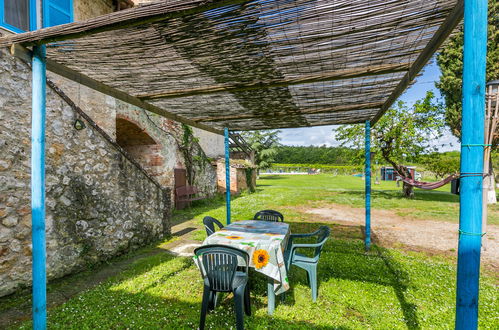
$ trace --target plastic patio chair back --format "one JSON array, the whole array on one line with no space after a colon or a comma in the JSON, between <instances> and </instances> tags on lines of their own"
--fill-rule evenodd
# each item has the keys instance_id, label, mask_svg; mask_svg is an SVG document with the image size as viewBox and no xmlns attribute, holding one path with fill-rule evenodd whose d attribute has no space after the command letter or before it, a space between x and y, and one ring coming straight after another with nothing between
<instances>
[{"instance_id":1,"label":"plastic patio chair back","mask_svg":"<svg viewBox=\"0 0 499 330\"><path fill-rule=\"evenodd\" d=\"M323 242L322 243L321 245L316 247L315 250L314 257L319 258L326 241L330 234L330 228L327 226L320 226L317 235L317 243Z\"/></svg>"},{"instance_id":2,"label":"plastic patio chair back","mask_svg":"<svg viewBox=\"0 0 499 330\"><path fill-rule=\"evenodd\" d=\"M280 212L273 210L261 210L255 214L253 219L256 220L268 221L279 222L284 222L284 217Z\"/></svg>"},{"instance_id":3,"label":"plastic patio chair back","mask_svg":"<svg viewBox=\"0 0 499 330\"><path fill-rule=\"evenodd\" d=\"M204 224L206 230L207 236L209 236L215 232L215 228L214 224L218 224L217 225L220 229L224 227L222 223L216 219L212 217L208 216L205 216L203 220L203 224Z\"/></svg>"},{"instance_id":4,"label":"plastic patio chair back","mask_svg":"<svg viewBox=\"0 0 499 330\"><path fill-rule=\"evenodd\" d=\"M243 270L246 274L248 273L249 259L249 255L245 251L225 245L205 245L194 250L195 255L201 259L205 274L202 274L207 278L211 290L219 292L232 292L234 289L233 284L238 266L238 257L241 257L245 262L245 266Z\"/></svg>"}]
</instances>

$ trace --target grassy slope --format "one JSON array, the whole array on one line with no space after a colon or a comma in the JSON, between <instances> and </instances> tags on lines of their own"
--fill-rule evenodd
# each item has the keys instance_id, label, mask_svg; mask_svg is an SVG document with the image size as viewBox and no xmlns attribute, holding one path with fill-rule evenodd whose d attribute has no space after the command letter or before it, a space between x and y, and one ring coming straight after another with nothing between
<instances>
[{"instance_id":1,"label":"grassy slope","mask_svg":"<svg viewBox=\"0 0 499 330\"><path fill-rule=\"evenodd\" d=\"M419 329L453 329L455 298L455 267L450 261L395 249L374 248L369 254L364 253L360 229L354 226L332 225L333 238L326 245L319 266L319 298L317 303L312 303L305 273L293 268L290 277L292 286L285 303L279 303L273 318L266 315L266 280L258 273L252 273L252 300L253 316L244 318L248 329L276 328L280 329L303 328L354 329ZM127 270L49 313L49 327L55 329L77 328L82 329L134 328L138 329L175 328L197 328L202 290L201 279L190 258L176 258L166 254L160 254L137 261ZM362 189L362 181L347 177L308 176L290 178L284 177L261 179L257 193L236 198L233 203L233 219L249 218L256 210L270 207L283 208L326 198L337 203L339 197L350 196L353 204L360 203L361 197L352 193L338 193L339 188ZM480 326L484 329L499 329L499 312L497 306L497 289L492 278L482 275L480 298ZM176 214L177 221L194 218L201 219L206 213L224 220L223 199L204 203ZM207 328L227 328L235 325L231 296L207 318ZM309 232L319 227L320 223L307 223L301 213L285 212L293 232ZM432 203L419 199L406 206L418 207L411 204ZM457 202L445 200L437 203L454 204ZM404 200L387 200L398 205ZM377 196L374 203L386 200ZM388 183L381 187L389 191ZM29 328L27 323L22 327Z\"/></svg>"}]
</instances>

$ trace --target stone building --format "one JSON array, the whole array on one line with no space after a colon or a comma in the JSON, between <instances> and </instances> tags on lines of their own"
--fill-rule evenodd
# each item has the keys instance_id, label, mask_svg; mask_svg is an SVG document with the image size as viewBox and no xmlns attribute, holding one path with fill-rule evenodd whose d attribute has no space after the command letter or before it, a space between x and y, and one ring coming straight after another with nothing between
<instances>
[{"instance_id":1,"label":"stone building","mask_svg":"<svg viewBox=\"0 0 499 330\"><path fill-rule=\"evenodd\" d=\"M79 270L89 264L99 262L138 247L170 233L170 216L173 200L174 168L194 168L193 184L207 196L217 192L217 174L211 160L223 155L223 137L196 129L191 130L177 123L97 92L48 72L46 134L46 201L47 275L50 280ZM0 296L6 295L23 286L29 286L31 281L31 227L30 182L31 75L29 64L13 57L4 50L0 50ZM0 19L0 35L21 32L36 26L56 25L71 20L83 20L137 4L142 1L120 0L18 0L0 0L0 6L8 9ZM43 11L42 19L34 13L33 2ZM198 156L186 160L185 152ZM73 4L65 9L61 4Z\"/></svg>"}]
</instances>

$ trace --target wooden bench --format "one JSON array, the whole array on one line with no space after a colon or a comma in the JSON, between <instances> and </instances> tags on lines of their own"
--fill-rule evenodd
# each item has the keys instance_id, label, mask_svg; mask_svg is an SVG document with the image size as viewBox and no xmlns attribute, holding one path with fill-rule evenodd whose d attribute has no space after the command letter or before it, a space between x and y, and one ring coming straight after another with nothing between
<instances>
[{"instance_id":1,"label":"wooden bench","mask_svg":"<svg viewBox=\"0 0 499 330\"><path fill-rule=\"evenodd\" d=\"M193 201L200 200L207 198L207 196L201 196L199 195L199 191L196 187L192 186L183 186L175 189L176 205L177 209L181 209L188 205Z\"/></svg>"}]
</instances>

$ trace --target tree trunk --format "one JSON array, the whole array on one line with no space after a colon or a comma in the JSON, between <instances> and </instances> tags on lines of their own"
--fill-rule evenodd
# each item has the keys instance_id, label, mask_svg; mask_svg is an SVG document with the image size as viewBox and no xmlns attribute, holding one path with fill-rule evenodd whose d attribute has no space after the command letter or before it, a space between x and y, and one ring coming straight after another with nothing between
<instances>
[{"instance_id":1,"label":"tree trunk","mask_svg":"<svg viewBox=\"0 0 499 330\"><path fill-rule=\"evenodd\" d=\"M408 169L407 167L398 165L389 157L390 151L382 148L381 150L382 152L383 158L393 166L393 167L400 175L410 179L413 179L411 173ZM403 181L403 185L402 190L405 197L409 198L413 198L414 196L414 191L413 186L410 185L404 182Z\"/></svg>"},{"instance_id":2,"label":"tree trunk","mask_svg":"<svg viewBox=\"0 0 499 330\"><path fill-rule=\"evenodd\" d=\"M409 198L413 198L414 196L414 191L413 186L403 182L403 193L405 197ZM405 177L412 179L413 179L411 173L407 168L408 167L400 166L399 165L400 170L398 170L399 173Z\"/></svg>"}]
</instances>

